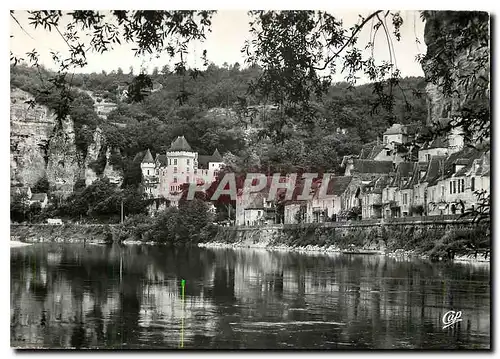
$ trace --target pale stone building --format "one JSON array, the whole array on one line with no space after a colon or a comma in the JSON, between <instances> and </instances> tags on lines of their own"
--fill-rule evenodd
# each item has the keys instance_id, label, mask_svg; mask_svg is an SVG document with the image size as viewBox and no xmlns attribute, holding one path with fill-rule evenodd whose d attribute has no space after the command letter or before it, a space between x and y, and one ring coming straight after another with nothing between
<instances>
[{"instance_id":1,"label":"pale stone building","mask_svg":"<svg viewBox=\"0 0 500 359\"><path fill-rule=\"evenodd\" d=\"M165 155L157 154L155 160L148 149L141 163L141 168L143 179L143 185L145 194L151 198L163 198L168 200L172 205L176 205L179 197L182 191L182 186L186 184L198 184L211 183L215 181L220 171L224 165L222 157L216 148L212 156L200 155L192 149L184 136L178 136L171 144Z\"/></svg>"}]
</instances>

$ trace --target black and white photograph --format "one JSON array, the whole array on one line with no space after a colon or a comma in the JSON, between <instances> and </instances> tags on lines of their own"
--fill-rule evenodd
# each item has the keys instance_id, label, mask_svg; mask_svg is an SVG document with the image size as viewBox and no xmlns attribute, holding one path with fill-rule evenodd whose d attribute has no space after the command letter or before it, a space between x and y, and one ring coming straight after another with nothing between
<instances>
[{"instance_id":1,"label":"black and white photograph","mask_svg":"<svg viewBox=\"0 0 500 359\"><path fill-rule=\"evenodd\" d=\"M491 198L491 65L492 13L482 10L402 10L336 9L334 5L303 10L9 10L10 90L10 274L10 348L13 353L54 350L272 351L423 351L492 351L493 296Z\"/></svg>"}]
</instances>

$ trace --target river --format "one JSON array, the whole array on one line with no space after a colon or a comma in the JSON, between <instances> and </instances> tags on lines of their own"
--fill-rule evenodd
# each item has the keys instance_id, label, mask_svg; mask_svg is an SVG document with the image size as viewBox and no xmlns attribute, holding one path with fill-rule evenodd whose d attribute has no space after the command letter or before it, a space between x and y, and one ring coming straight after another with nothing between
<instances>
[{"instance_id":1,"label":"river","mask_svg":"<svg viewBox=\"0 0 500 359\"><path fill-rule=\"evenodd\" d=\"M69 244L36 244L11 249L11 347L25 348L204 349L490 349L490 264L434 263L422 260L396 259L378 255L309 254L248 249L169 248L157 246L112 246ZM443 329L442 317L450 310L461 311L461 320Z\"/></svg>"}]
</instances>

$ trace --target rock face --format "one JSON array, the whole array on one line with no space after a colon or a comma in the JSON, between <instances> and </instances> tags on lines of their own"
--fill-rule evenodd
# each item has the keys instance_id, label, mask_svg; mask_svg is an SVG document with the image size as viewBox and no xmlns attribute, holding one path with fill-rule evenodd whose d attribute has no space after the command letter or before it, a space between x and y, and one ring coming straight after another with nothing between
<instances>
[{"instance_id":1,"label":"rock face","mask_svg":"<svg viewBox=\"0 0 500 359\"><path fill-rule=\"evenodd\" d=\"M427 123L430 125L459 115L465 103L472 100L473 94L484 87L488 98L489 96L489 45L483 43L489 41L489 18L487 13L481 12L449 11L424 11L425 25L424 40L427 46L427 53L422 66L427 79L435 79L434 83L428 82L426 89L428 108L428 114ZM445 93L453 92L453 96L446 96L442 88L447 86L441 73L436 77L437 63L436 59L447 64L446 68L452 81L450 90ZM473 37L465 31L465 25L476 30L480 34Z\"/></svg>"},{"instance_id":2,"label":"rock face","mask_svg":"<svg viewBox=\"0 0 500 359\"><path fill-rule=\"evenodd\" d=\"M106 165L104 169L103 176L108 178L110 182L110 183L114 184L119 187L123 182L123 176L122 171L115 168L110 163L110 158L112 154L118 154L120 153L116 150L112 150L108 146L106 153Z\"/></svg>"},{"instance_id":3,"label":"rock face","mask_svg":"<svg viewBox=\"0 0 500 359\"><path fill-rule=\"evenodd\" d=\"M11 90L11 114L10 118L11 128L10 141L11 187L33 187L42 177L47 177L52 193L64 197L73 192L75 183L80 179L84 180L87 187L99 177L90 165L98 159L100 153L105 150L105 140L100 128L96 129L92 141L88 147L86 158L78 150L75 144L74 121L69 117L61 121L57 120L55 114L47 107L34 102L34 96L22 90L15 88ZM123 173L109 164L110 150L108 149L106 155L107 162L102 175L109 177L111 181L119 186L123 181Z\"/></svg>"},{"instance_id":4,"label":"rock face","mask_svg":"<svg viewBox=\"0 0 500 359\"><path fill-rule=\"evenodd\" d=\"M11 184L15 186L32 186L46 174L46 152L48 148L49 141L56 125L55 116L47 107L36 104L32 105L28 101L34 101L34 97L30 94L19 89L12 89L11 94L11 113L10 117L11 131L10 136Z\"/></svg>"},{"instance_id":5,"label":"rock face","mask_svg":"<svg viewBox=\"0 0 500 359\"><path fill-rule=\"evenodd\" d=\"M56 126L55 130L50 140L48 148L47 178L49 182L54 188L55 192L59 192L63 195L67 195L72 192L75 184L79 177L80 169L78 162L78 155L75 143L74 125L72 120L68 118L61 121L61 124Z\"/></svg>"},{"instance_id":6,"label":"rock face","mask_svg":"<svg viewBox=\"0 0 500 359\"><path fill-rule=\"evenodd\" d=\"M103 144L103 140L102 130L98 127L97 127L93 137L93 142L88 146L87 154L84 165L84 169L85 185L88 186L94 182L98 177L98 176L91 166L90 167L91 163L97 161L100 152Z\"/></svg>"}]
</instances>

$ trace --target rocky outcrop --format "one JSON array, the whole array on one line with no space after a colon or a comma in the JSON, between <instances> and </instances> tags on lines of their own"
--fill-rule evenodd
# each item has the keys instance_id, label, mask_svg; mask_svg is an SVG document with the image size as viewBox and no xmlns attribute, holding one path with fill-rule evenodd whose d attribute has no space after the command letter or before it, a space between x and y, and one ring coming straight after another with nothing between
<instances>
[{"instance_id":1,"label":"rocky outcrop","mask_svg":"<svg viewBox=\"0 0 500 359\"><path fill-rule=\"evenodd\" d=\"M11 114L10 118L11 128L10 140L11 186L16 187L33 187L41 178L46 177L49 183L52 193L64 197L73 192L75 184L80 179L84 180L87 186L101 176L107 176L111 181L119 186L123 181L123 175L121 171L113 167L109 162L111 151L105 147L105 141L101 128L96 128L93 136L93 140L88 147L85 157L77 148L75 142L75 132L73 119L69 118L59 121L54 113L47 107L36 103L34 96L20 89L14 88L11 91ZM93 165L106 150L106 165L102 174L97 174Z\"/></svg>"},{"instance_id":2,"label":"rocky outcrop","mask_svg":"<svg viewBox=\"0 0 500 359\"><path fill-rule=\"evenodd\" d=\"M104 139L102 134L102 130L98 127L97 127L93 137L93 141L89 146L87 150L87 155L85 159L84 166L84 171L85 185L88 186L94 182L98 177L97 173L94 170L91 165L94 162L98 160L99 154L102 148Z\"/></svg>"},{"instance_id":3,"label":"rocky outcrop","mask_svg":"<svg viewBox=\"0 0 500 359\"><path fill-rule=\"evenodd\" d=\"M110 183L114 184L119 187L123 182L123 175L122 171L116 168L110 163L110 159L113 153L115 155L120 155L118 150L112 150L112 149L108 147L106 153L106 165L103 172L103 176L108 178L110 181Z\"/></svg>"},{"instance_id":4,"label":"rocky outcrop","mask_svg":"<svg viewBox=\"0 0 500 359\"><path fill-rule=\"evenodd\" d=\"M10 140L11 184L14 186L32 186L40 179L45 176L46 172L47 149L56 124L55 116L47 107L34 103L34 97L30 94L17 88L11 89L11 108L10 123L11 127Z\"/></svg>"},{"instance_id":5,"label":"rocky outcrop","mask_svg":"<svg viewBox=\"0 0 500 359\"><path fill-rule=\"evenodd\" d=\"M48 159L46 171L49 184L54 188L53 192L58 192L64 195L70 194L73 190L75 184L79 177L80 171L77 149L75 143L75 134L73 121L69 118L60 121L56 127L49 143L47 155Z\"/></svg>"}]
</instances>

